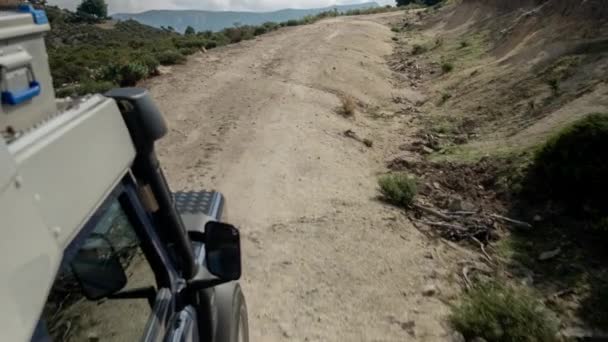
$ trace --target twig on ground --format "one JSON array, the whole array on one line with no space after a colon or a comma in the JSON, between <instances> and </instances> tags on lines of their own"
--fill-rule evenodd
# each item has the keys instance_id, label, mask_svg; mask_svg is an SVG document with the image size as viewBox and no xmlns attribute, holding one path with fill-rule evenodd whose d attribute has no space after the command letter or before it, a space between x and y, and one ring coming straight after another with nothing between
<instances>
[{"instance_id":1,"label":"twig on ground","mask_svg":"<svg viewBox=\"0 0 608 342\"><path fill-rule=\"evenodd\" d=\"M468 230L464 227L459 225L446 223L444 222L434 222L421 220L418 222L420 222L427 225L440 228L444 228L451 229L463 232L465 232Z\"/></svg>"},{"instance_id":2,"label":"twig on ground","mask_svg":"<svg viewBox=\"0 0 608 342\"><path fill-rule=\"evenodd\" d=\"M362 143L363 144L367 147L372 147L374 142L369 139L365 138L360 138L355 132L350 129L347 130L342 133L347 137Z\"/></svg>"},{"instance_id":3,"label":"twig on ground","mask_svg":"<svg viewBox=\"0 0 608 342\"><path fill-rule=\"evenodd\" d=\"M470 268L469 266L465 266L464 268L463 266L462 273L463 277L467 290L469 290L472 288L472 284L468 276L468 272L469 272Z\"/></svg>"},{"instance_id":4,"label":"twig on ground","mask_svg":"<svg viewBox=\"0 0 608 342\"><path fill-rule=\"evenodd\" d=\"M434 209L424 206L420 204L415 203L414 202L413 207L419 210L424 212L442 219L442 220L447 221L452 221L452 218L447 215L440 212Z\"/></svg>"},{"instance_id":5,"label":"twig on ground","mask_svg":"<svg viewBox=\"0 0 608 342\"><path fill-rule=\"evenodd\" d=\"M491 217L513 224L513 225L525 228L530 229L534 226L528 223L523 221L517 220L511 218L496 214L491 214Z\"/></svg>"},{"instance_id":6,"label":"twig on ground","mask_svg":"<svg viewBox=\"0 0 608 342\"><path fill-rule=\"evenodd\" d=\"M571 288L569 288L567 289L561 290L557 292L552 295L553 298L557 298L572 294L576 293L575 292L575 290Z\"/></svg>"},{"instance_id":7,"label":"twig on ground","mask_svg":"<svg viewBox=\"0 0 608 342\"><path fill-rule=\"evenodd\" d=\"M454 211L447 213L452 216L470 216L475 214L478 212L472 211Z\"/></svg>"},{"instance_id":8,"label":"twig on ground","mask_svg":"<svg viewBox=\"0 0 608 342\"><path fill-rule=\"evenodd\" d=\"M66 331L63 334L62 340L64 341L68 341L69 339L69 334L71 327L71 321L66 321L65 323L66 327Z\"/></svg>"},{"instance_id":9,"label":"twig on ground","mask_svg":"<svg viewBox=\"0 0 608 342\"><path fill-rule=\"evenodd\" d=\"M473 236L469 237L474 241L478 243L483 254L487 260L488 262L493 263L493 259L489 256L485 249L484 244L478 239Z\"/></svg>"}]
</instances>

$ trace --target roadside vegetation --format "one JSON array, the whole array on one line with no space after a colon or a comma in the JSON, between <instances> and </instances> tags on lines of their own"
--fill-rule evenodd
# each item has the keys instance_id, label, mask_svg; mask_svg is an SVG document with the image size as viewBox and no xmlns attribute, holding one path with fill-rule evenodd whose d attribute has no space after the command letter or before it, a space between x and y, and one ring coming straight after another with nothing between
<instances>
[{"instance_id":1,"label":"roadside vegetation","mask_svg":"<svg viewBox=\"0 0 608 342\"><path fill-rule=\"evenodd\" d=\"M425 91L429 97L418 101L403 101L403 113L411 115L411 122L420 123L421 129L398 147L407 152L389 161L386 166L393 172L406 172L417 177L418 191L416 202L425 206L409 206L407 213L413 224L425 234L457 242L479 252L479 259L470 261L474 266L451 265L458 267L455 276L464 290L461 298L452 301L451 326L468 341L482 338L487 341L538 341L602 339L608 336L608 254L604 251L608 233L608 206L603 195L607 192L608 118L605 109L605 74L595 71L608 65L608 48L602 44L589 48L589 39L603 39L605 32L590 26L606 28L605 23L594 22L593 9L585 1L574 1L573 7L589 7L576 14L588 19L568 28L568 42L554 33L564 28L553 21L557 8L528 6L529 16L497 4L455 3L438 10L429 9L417 11L395 23L395 52L388 63L402 82L400 86ZM525 54L533 49L546 53L531 63ZM463 30L444 30L441 26L447 22ZM478 18L465 15L475 10L485 14ZM550 43L565 48L557 52ZM454 19L459 15L468 20L460 22Z\"/></svg>"},{"instance_id":2,"label":"roadside vegetation","mask_svg":"<svg viewBox=\"0 0 608 342\"><path fill-rule=\"evenodd\" d=\"M76 13L53 6L45 5L52 28L51 32L46 38L49 54L49 60L55 88L59 97L81 95L93 92L102 92L115 86L132 86L142 80L159 74L159 67L184 63L188 55L226 45L253 39L258 36L286 27L305 25L330 17L371 14L398 10L398 8L389 6L343 12L329 11L306 17L281 23L268 22L258 26L242 25L226 28L218 32L207 31L198 33L192 27L188 27L183 34L175 31L172 27L155 28L141 24L133 20L114 22L107 18L107 6L103 0L85 0L78 8Z\"/></svg>"},{"instance_id":3,"label":"roadside vegetation","mask_svg":"<svg viewBox=\"0 0 608 342\"><path fill-rule=\"evenodd\" d=\"M482 338L487 341L506 342L549 342L557 340L557 321L535 294L525 288L515 288L497 283L480 284L465 294L454 308L449 321L455 329L463 334L468 341L477 338Z\"/></svg>"},{"instance_id":4,"label":"roadside vegetation","mask_svg":"<svg viewBox=\"0 0 608 342\"><path fill-rule=\"evenodd\" d=\"M391 174L382 175L378 181L381 193L386 201L392 204L399 206L406 207L412 204L414 201L415 196L417 192L417 187L415 178L407 173L389 173Z\"/></svg>"}]
</instances>

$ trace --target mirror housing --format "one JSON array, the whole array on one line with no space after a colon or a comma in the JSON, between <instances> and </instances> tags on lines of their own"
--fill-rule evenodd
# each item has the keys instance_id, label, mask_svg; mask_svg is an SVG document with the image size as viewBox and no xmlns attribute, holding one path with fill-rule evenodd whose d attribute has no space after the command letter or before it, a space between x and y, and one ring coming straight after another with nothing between
<instances>
[{"instance_id":1,"label":"mirror housing","mask_svg":"<svg viewBox=\"0 0 608 342\"><path fill-rule=\"evenodd\" d=\"M232 225L213 221L208 221L205 226L205 238L206 266L210 273L224 281L238 280L241 276L241 260L240 237L239 230Z\"/></svg>"},{"instance_id":2,"label":"mirror housing","mask_svg":"<svg viewBox=\"0 0 608 342\"><path fill-rule=\"evenodd\" d=\"M90 300L97 300L111 295L121 290L127 284L127 278L119 258L110 242L103 236L94 234L88 237L75 256L71 263L72 272L78 281L86 298Z\"/></svg>"}]
</instances>

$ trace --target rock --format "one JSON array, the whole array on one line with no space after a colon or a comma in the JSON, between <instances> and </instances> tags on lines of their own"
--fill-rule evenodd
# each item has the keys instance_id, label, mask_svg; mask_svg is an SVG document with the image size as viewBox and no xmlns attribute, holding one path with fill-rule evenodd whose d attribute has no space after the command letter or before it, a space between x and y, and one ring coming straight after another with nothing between
<instances>
[{"instance_id":1,"label":"rock","mask_svg":"<svg viewBox=\"0 0 608 342\"><path fill-rule=\"evenodd\" d=\"M400 323L400 327L410 335L413 336L415 336L415 330L414 330L416 323L415 325L415 321L411 320L409 321Z\"/></svg>"},{"instance_id":2,"label":"rock","mask_svg":"<svg viewBox=\"0 0 608 342\"><path fill-rule=\"evenodd\" d=\"M98 342L100 339L97 333L95 332L89 332L87 335L87 341L90 342Z\"/></svg>"},{"instance_id":3,"label":"rock","mask_svg":"<svg viewBox=\"0 0 608 342\"><path fill-rule=\"evenodd\" d=\"M432 184L433 188L437 189L441 189L441 187L439 183L437 182L433 182Z\"/></svg>"},{"instance_id":4,"label":"rock","mask_svg":"<svg viewBox=\"0 0 608 342\"><path fill-rule=\"evenodd\" d=\"M536 222L541 222L543 220L542 216L538 215L536 215L533 217L533 221Z\"/></svg>"},{"instance_id":5,"label":"rock","mask_svg":"<svg viewBox=\"0 0 608 342\"><path fill-rule=\"evenodd\" d=\"M555 257L561 253L561 249L559 247L556 249L551 251L547 251L540 254L538 258L539 261L545 261L551 259Z\"/></svg>"},{"instance_id":6,"label":"rock","mask_svg":"<svg viewBox=\"0 0 608 342\"><path fill-rule=\"evenodd\" d=\"M403 153L396 156L389 160L386 164L387 168L391 169L392 170L399 170L408 168L412 168L413 166L417 164L417 160L411 155L407 153Z\"/></svg>"},{"instance_id":7,"label":"rock","mask_svg":"<svg viewBox=\"0 0 608 342\"><path fill-rule=\"evenodd\" d=\"M449 200L447 207L450 211L473 211L475 210L475 206L471 203L465 200L464 200L457 198L453 198Z\"/></svg>"},{"instance_id":8,"label":"rock","mask_svg":"<svg viewBox=\"0 0 608 342\"><path fill-rule=\"evenodd\" d=\"M529 286L533 285L534 281L533 275L528 274L522 279L521 280L521 284L525 286Z\"/></svg>"},{"instance_id":9,"label":"rock","mask_svg":"<svg viewBox=\"0 0 608 342\"><path fill-rule=\"evenodd\" d=\"M473 339L469 342L487 342L487 340L484 340L486 339L479 337L477 337Z\"/></svg>"},{"instance_id":10,"label":"rock","mask_svg":"<svg viewBox=\"0 0 608 342\"><path fill-rule=\"evenodd\" d=\"M466 340L462 333L455 331L450 336L449 342L466 342Z\"/></svg>"},{"instance_id":11,"label":"rock","mask_svg":"<svg viewBox=\"0 0 608 342\"><path fill-rule=\"evenodd\" d=\"M599 340L603 340L608 339L608 332L596 329L593 329L585 327L568 327L561 331L561 335L569 339Z\"/></svg>"},{"instance_id":12,"label":"rock","mask_svg":"<svg viewBox=\"0 0 608 342\"><path fill-rule=\"evenodd\" d=\"M423 296L427 296L428 297L433 296L438 293L438 289L436 285L434 284L429 284L425 286L422 291Z\"/></svg>"},{"instance_id":13,"label":"rock","mask_svg":"<svg viewBox=\"0 0 608 342\"><path fill-rule=\"evenodd\" d=\"M464 144L468 142L468 138L465 136L459 135L461 136L456 136L454 139L454 143L459 144Z\"/></svg>"},{"instance_id":14,"label":"rock","mask_svg":"<svg viewBox=\"0 0 608 342\"><path fill-rule=\"evenodd\" d=\"M430 252L425 252L423 255L424 258L428 259L432 259L434 258L432 253Z\"/></svg>"},{"instance_id":15,"label":"rock","mask_svg":"<svg viewBox=\"0 0 608 342\"><path fill-rule=\"evenodd\" d=\"M427 183L423 183L418 189L418 193L426 196L430 195L433 190L431 186Z\"/></svg>"},{"instance_id":16,"label":"rock","mask_svg":"<svg viewBox=\"0 0 608 342\"><path fill-rule=\"evenodd\" d=\"M425 155L431 154L436 151L427 146L421 146L419 150L420 153L423 154L427 154Z\"/></svg>"},{"instance_id":17,"label":"rock","mask_svg":"<svg viewBox=\"0 0 608 342\"><path fill-rule=\"evenodd\" d=\"M280 324L279 326L283 336L287 338L290 338L292 334L289 328L286 324Z\"/></svg>"}]
</instances>

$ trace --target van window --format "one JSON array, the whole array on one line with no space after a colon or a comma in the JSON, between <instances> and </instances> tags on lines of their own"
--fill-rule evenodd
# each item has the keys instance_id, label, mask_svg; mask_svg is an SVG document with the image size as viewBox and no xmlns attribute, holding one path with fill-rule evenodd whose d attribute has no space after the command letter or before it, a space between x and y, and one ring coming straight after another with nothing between
<instances>
[{"instance_id":1,"label":"van window","mask_svg":"<svg viewBox=\"0 0 608 342\"><path fill-rule=\"evenodd\" d=\"M147 322L152 310L147 299L111 299L89 300L85 294L82 277L80 277L74 260L80 255L91 254L92 247L89 237L93 236L112 246L112 252L120 262L127 282L122 291L131 289L155 286L154 274L141 249L140 242L119 201L115 199L96 214L89 225L92 229L84 229L90 232L88 237L78 237L76 241L83 241L78 245L70 248L76 251L67 252L66 256L72 255L72 260L65 260L55 280L41 318L45 322L47 331L53 341L133 341L141 339ZM90 295L90 291L85 292Z\"/></svg>"}]
</instances>

